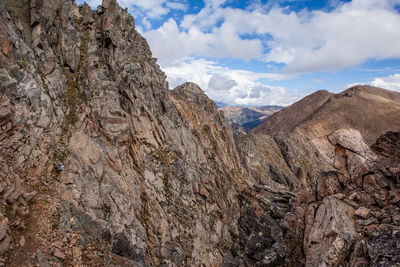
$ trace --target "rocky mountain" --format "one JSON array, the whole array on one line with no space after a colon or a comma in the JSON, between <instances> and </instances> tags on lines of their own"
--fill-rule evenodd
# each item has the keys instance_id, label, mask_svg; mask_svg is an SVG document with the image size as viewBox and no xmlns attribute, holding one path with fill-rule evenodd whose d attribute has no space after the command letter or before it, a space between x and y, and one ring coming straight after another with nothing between
<instances>
[{"instance_id":1,"label":"rocky mountain","mask_svg":"<svg viewBox=\"0 0 400 267\"><path fill-rule=\"evenodd\" d=\"M398 130L400 127L400 120L397 118L400 113L400 93L369 86L355 86L344 91L338 94L333 94L326 91L319 91L314 93L272 116L266 122L255 129L254 132L259 132L270 134L289 132L300 132L313 138L318 138L331 133L341 128L351 128L358 129L361 133L363 137L369 145L373 144L379 136L389 130Z\"/></svg>"},{"instance_id":2,"label":"rocky mountain","mask_svg":"<svg viewBox=\"0 0 400 267\"><path fill-rule=\"evenodd\" d=\"M219 110L223 111L226 118L229 123L234 124L234 130L236 125L241 126L245 132L256 127L262 123L270 116L284 107L279 106L273 106L253 107L229 106L223 106Z\"/></svg>"},{"instance_id":3,"label":"rocky mountain","mask_svg":"<svg viewBox=\"0 0 400 267\"><path fill-rule=\"evenodd\" d=\"M3 217L0 235L1 255L9 249L14 252L6 259L9 266L21 266L55 264L71 265L80 260L85 264L133 266L156 265L212 265L222 261L223 256L233 243L233 237L237 231L238 206L234 184L239 180L240 164L229 125L218 111L215 104L196 85L187 83L169 92L165 76L152 57L148 44L136 31L133 18L113 0L106 0L94 11L87 5L77 6L74 1L47 0L41 1L32 0L22 4L17 1L0 1L1 71L1 89L0 112L1 126L0 157L1 197L5 200L0 209Z\"/></svg>"},{"instance_id":4,"label":"rocky mountain","mask_svg":"<svg viewBox=\"0 0 400 267\"><path fill-rule=\"evenodd\" d=\"M277 113L253 133L242 135L235 139L226 117L196 84L186 83L169 91L165 75L156 63L146 42L135 29L134 19L113 0L104 0L97 10L93 10L86 4L79 6L72 0L1 0L0 8L0 265L15 266L393 266L399 262L400 222L400 129L393 120L398 101L398 93L368 87L356 87L337 95L319 92ZM370 121L367 125L363 118L353 122L349 117L363 113ZM332 113L344 116L337 122L332 118ZM347 108L352 103L361 110Z\"/></svg>"},{"instance_id":5,"label":"rocky mountain","mask_svg":"<svg viewBox=\"0 0 400 267\"><path fill-rule=\"evenodd\" d=\"M279 225L288 229L286 234L298 245L291 247L289 241L285 242L287 254L296 257L300 266L392 266L398 262L398 248L400 223L397 219L400 213L399 179L400 167L398 156L399 134L400 126L396 118L399 113L398 102L399 93L366 86L356 86L336 95L323 91L316 92L274 115L251 134L241 137L238 141L238 148L243 167L251 173L255 183L281 190L297 192L293 204L281 198L268 197L276 204L289 203L289 210Z\"/></svg>"}]
</instances>

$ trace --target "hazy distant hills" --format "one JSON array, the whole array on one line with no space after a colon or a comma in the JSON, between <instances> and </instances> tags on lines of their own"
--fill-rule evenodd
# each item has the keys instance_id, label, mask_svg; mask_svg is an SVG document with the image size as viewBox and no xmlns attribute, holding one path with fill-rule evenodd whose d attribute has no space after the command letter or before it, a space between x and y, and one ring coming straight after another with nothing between
<instances>
[{"instance_id":1,"label":"hazy distant hills","mask_svg":"<svg viewBox=\"0 0 400 267\"><path fill-rule=\"evenodd\" d=\"M282 133L296 131L304 133L310 137L319 137L327 135L338 129L345 128L352 128L360 131L367 143L371 144L382 134L390 130L396 130L400 129L400 93L370 86L355 86L344 91L338 94L329 93L328 91L318 91L306 97L292 105L274 114L266 121L252 131L269 134Z\"/></svg>"},{"instance_id":2,"label":"hazy distant hills","mask_svg":"<svg viewBox=\"0 0 400 267\"><path fill-rule=\"evenodd\" d=\"M224 113L227 120L229 122L236 128L243 127L245 131L253 129L263 123L270 116L276 112L284 108L280 106L274 106L252 107L229 106L225 106L220 108Z\"/></svg>"}]
</instances>

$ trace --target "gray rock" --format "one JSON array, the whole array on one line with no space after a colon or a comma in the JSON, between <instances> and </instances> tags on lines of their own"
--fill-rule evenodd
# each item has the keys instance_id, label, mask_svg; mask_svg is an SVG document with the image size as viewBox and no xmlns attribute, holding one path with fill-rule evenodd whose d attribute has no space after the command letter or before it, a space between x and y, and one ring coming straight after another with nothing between
<instances>
[{"instance_id":1,"label":"gray rock","mask_svg":"<svg viewBox=\"0 0 400 267\"><path fill-rule=\"evenodd\" d=\"M4 253L9 249L11 241L11 237L8 235L6 235L0 242L0 254L3 254Z\"/></svg>"},{"instance_id":2,"label":"gray rock","mask_svg":"<svg viewBox=\"0 0 400 267\"><path fill-rule=\"evenodd\" d=\"M59 172L64 171L65 167L63 163L59 162L56 164L55 163L55 168L57 172Z\"/></svg>"},{"instance_id":3,"label":"gray rock","mask_svg":"<svg viewBox=\"0 0 400 267\"><path fill-rule=\"evenodd\" d=\"M2 220L1 218L0 225L0 240L3 240L4 239L9 228L8 227L8 220L9 222L8 218L3 218Z\"/></svg>"},{"instance_id":4,"label":"gray rock","mask_svg":"<svg viewBox=\"0 0 400 267\"><path fill-rule=\"evenodd\" d=\"M36 251L36 255L37 263L38 263L40 267L51 267L51 266L48 261L46 257L41 251L42 250L38 250Z\"/></svg>"}]
</instances>

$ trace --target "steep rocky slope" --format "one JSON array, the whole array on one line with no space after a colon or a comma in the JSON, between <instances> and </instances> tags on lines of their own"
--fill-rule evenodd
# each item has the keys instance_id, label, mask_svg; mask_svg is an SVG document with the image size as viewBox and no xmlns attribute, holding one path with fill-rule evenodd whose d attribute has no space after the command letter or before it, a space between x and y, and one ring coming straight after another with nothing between
<instances>
[{"instance_id":1,"label":"steep rocky slope","mask_svg":"<svg viewBox=\"0 0 400 267\"><path fill-rule=\"evenodd\" d=\"M239 224L240 241L234 245L243 243L242 249L236 247L226 261L235 266L265 266L265 257L272 260L273 266L279 264L281 245L285 248L284 266L395 266L399 262L400 198L400 171L399 148L400 137L399 132L389 132L381 136L371 148L365 142L360 132L354 129L340 129L327 136L329 143L322 147L316 147L312 140L299 134L280 134L269 136L261 134L242 136L238 141L238 147L243 167L251 173L251 184L239 192L240 206L248 215L240 217L238 221L245 220L246 226ZM280 238L262 235L272 228L279 234ZM256 230L249 232L248 227ZM264 230L263 225L269 226Z\"/></svg>"},{"instance_id":2,"label":"steep rocky slope","mask_svg":"<svg viewBox=\"0 0 400 267\"><path fill-rule=\"evenodd\" d=\"M307 188L299 192L295 202L285 219L291 232L295 233L296 238L304 248L305 266L338 266L342 265L355 266L395 266L399 261L399 245L400 216L400 187L398 178L400 173L400 163L393 153L386 154L385 158L391 157L391 161L379 160L378 156L384 156L380 152L376 156L364 142L359 132L355 130L341 129L329 136L335 149L334 171L325 172L319 177L314 189ZM380 138L374 146L378 151L384 151L386 147L390 147L399 142L398 133L388 133Z\"/></svg>"},{"instance_id":3,"label":"steep rocky slope","mask_svg":"<svg viewBox=\"0 0 400 267\"><path fill-rule=\"evenodd\" d=\"M164 74L155 63L146 41L136 32L133 18L113 0L106 0L94 11L87 5L78 7L74 1L47 0L41 1L31 0L22 5L13 1L0 1L1 76L0 121L0 162L1 194L5 202L1 204L1 252L12 251L4 260L11 266L23 266L61 262L67 265L80 260L87 264L135 266L142 265L218 265L232 244L232 239L237 232L238 202L235 196L234 182L239 180L240 165L229 126L212 101L194 84L185 84L170 92Z\"/></svg>"},{"instance_id":4,"label":"steep rocky slope","mask_svg":"<svg viewBox=\"0 0 400 267\"><path fill-rule=\"evenodd\" d=\"M397 118L399 113L399 93L376 88L360 86L352 88L338 95L333 95L325 91L320 91L277 113L253 133L238 139L238 148L243 167L251 173L255 182L250 188L257 189L257 184L282 190L289 190L297 193L294 201L268 196L275 204L282 203L290 206L283 219L275 220L283 231L285 238L283 242L286 246L288 261L295 265L306 266L393 266L399 262L398 256L400 201L399 127ZM353 111L350 107L361 109ZM393 128L396 132L386 131ZM364 112L361 117L360 110ZM287 119L287 124L282 123Z\"/></svg>"},{"instance_id":5,"label":"steep rocky slope","mask_svg":"<svg viewBox=\"0 0 400 267\"><path fill-rule=\"evenodd\" d=\"M314 113L333 95L327 91L323 90L314 93L304 98L290 106L276 113L270 117L268 121L260 125L260 126L253 130L254 133L275 134L275 133L293 131L296 126L304 121Z\"/></svg>"}]
</instances>

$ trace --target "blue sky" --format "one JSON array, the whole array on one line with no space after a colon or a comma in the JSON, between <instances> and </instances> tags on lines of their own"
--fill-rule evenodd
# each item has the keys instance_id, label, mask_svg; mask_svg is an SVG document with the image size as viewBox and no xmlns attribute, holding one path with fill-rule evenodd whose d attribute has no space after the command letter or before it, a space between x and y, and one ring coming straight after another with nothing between
<instances>
[{"instance_id":1,"label":"blue sky","mask_svg":"<svg viewBox=\"0 0 400 267\"><path fill-rule=\"evenodd\" d=\"M339 92L355 84L368 84L393 90L400 91L400 0L241 0L118 0L121 6L126 7L135 18L137 30L146 38L158 63L166 73L171 88L187 81L196 82L213 100L233 105L257 106L266 105L288 105L317 90L326 89L332 92ZM93 8L101 4L101 0L87 0Z\"/></svg>"}]
</instances>

